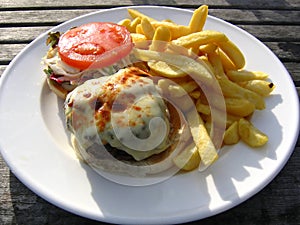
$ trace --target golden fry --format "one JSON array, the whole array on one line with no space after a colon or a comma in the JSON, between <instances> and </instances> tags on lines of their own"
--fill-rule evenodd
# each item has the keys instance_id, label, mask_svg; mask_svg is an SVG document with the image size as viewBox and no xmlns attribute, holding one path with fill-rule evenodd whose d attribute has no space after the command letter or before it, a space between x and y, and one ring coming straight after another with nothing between
<instances>
[{"instance_id":1,"label":"golden fry","mask_svg":"<svg viewBox=\"0 0 300 225\"><path fill-rule=\"evenodd\" d=\"M140 24L137 24L136 29L134 33L143 34L144 35L142 28L141 22Z\"/></svg>"},{"instance_id":2,"label":"golden fry","mask_svg":"<svg viewBox=\"0 0 300 225\"><path fill-rule=\"evenodd\" d=\"M201 56L197 59L200 60L205 64L207 69L213 74L215 74L215 73L214 69L212 65L208 59L207 56Z\"/></svg>"},{"instance_id":3,"label":"golden fry","mask_svg":"<svg viewBox=\"0 0 300 225\"><path fill-rule=\"evenodd\" d=\"M168 28L164 27L158 27L155 31L153 37L152 42L150 46L150 50L157 51L165 51L166 47L167 47L167 43L171 40L171 34Z\"/></svg>"},{"instance_id":4,"label":"golden fry","mask_svg":"<svg viewBox=\"0 0 300 225\"><path fill-rule=\"evenodd\" d=\"M141 23L141 28L143 33L147 38L147 39L151 40L153 38L155 30L152 26L148 19L146 18L142 18Z\"/></svg>"},{"instance_id":5,"label":"golden fry","mask_svg":"<svg viewBox=\"0 0 300 225\"><path fill-rule=\"evenodd\" d=\"M240 69L244 67L246 63L245 60L245 58L243 54L240 50L231 40L227 40L227 41L217 43L218 45L222 50L231 60L233 62L237 69Z\"/></svg>"},{"instance_id":6,"label":"golden fry","mask_svg":"<svg viewBox=\"0 0 300 225\"><path fill-rule=\"evenodd\" d=\"M173 159L175 165L179 168L186 171L190 171L195 169L199 166L200 160L200 156L197 148L194 143L191 143L179 154Z\"/></svg>"},{"instance_id":7,"label":"golden fry","mask_svg":"<svg viewBox=\"0 0 300 225\"><path fill-rule=\"evenodd\" d=\"M202 119L199 115L197 116L193 114L195 113L187 113L187 120L190 126L192 136L195 144L198 150L201 160L201 165L205 168L212 164L218 157L218 153L205 127L204 123Z\"/></svg>"},{"instance_id":8,"label":"golden fry","mask_svg":"<svg viewBox=\"0 0 300 225\"><path fill-rule=\"evenodd\" d=\"M152 71L153 71L159 75L164 77L173 78L184 77L188 75L183 71L176 67L177 66L170 65L163 61L150 61L149 60L148 65Z\"/></svg>"},{"instance_id":9,"label":"golden fry","mask_svg":"<svg viewBox=\"0 0 300 225\"><path fill-rule=\"evenodd\" d=\"M135 46L138 48L144 49L147 48L149 43L148 44L147 39L145 35L137 33L131 33L131 37L134 44L135 42Z\"/></svg>"},{"instance_id":10,"label":"golden fry","mask_svg":"<svg viewBox=\"0 0 300 225\"><path fill-rule=\"evenodd\" d=\"M136 29L137 25L141 23L141 18L139 17L135 18L130 24L130 32L132 33L136 32Z\"/></svg>"},{"instance_id":11,"label":"golden fry","mask_svg":"<svg viewBox=\"0 0 300 225\"><path fill-rule=\"evenodd\" d=\"M231 80L235 82L249 81L252 80L263 80L268 78L268 74L265 73L260 71L256 71L238 70L228 70L226 74L229 78Z\"/></svg>"},{"instance_id":12,"label":"golden fry","mask_svg":"<svg viewBox=\"0 0 300 225\"><path fill-rule=\"evenodd\" d=\"M194 47L198 47L201 45L203 45L216 42L224 42L228 41L228 39L225 34L217 31L208 30L204 30L199 32L193 33L183 36L180 37L175 40L172 41L173 44L188 48Z\"/></svg>"},{"instance_id":13,"label":"golden fry","mask_svg":"<svg viewBox=\"0 0 300 225\"><path fill-rule=\"evenodd\" d=\"M240 85L245 88L254 92L255 92L260 95L264 97L265 97L269 96L271 92L275 89L275 85L271 82L263 80L252 80L250 81L244 82L241 84Z\"/></svg>"},{"instance_id":14,"label":"golden fry","mask_svg":"<svg viewBox=\"0 0 300 225\"><path fill-rule=\"evenodd\" d=\"M189 94L192 98L197 99L200 97L201 93L200 91L196 90L189 93Z\"/></svg>"},{"instance_id":15,"label":"golden fry","mask_svg":"<svg viewBox=\"0 0 300 225\"><path fill-rule=\"evenodd\" d=\"M234 64L230 59L222 50L222 49L219 48L219 52L218 50L220 57L221 61L225 72L231 70L237 70L236 66Z\"/></svg>"},{"instance_id":16,"label":"golden fry","mask_svg":"<svg viewBox=\"0 0 300 225\"><path fill-rule=\"evenodd\" d=\"M156 20L144 14L137 10L129 8L130 9L127 9L128 12L130 16L134 19L138 17L142 18L141 19L145 18L149 21L156 21Z\"/></svg>"},{"instance_id":17,"label":"golden fry","mask_svg":"<svg viewBox=\"0 0 300 225\"><path fill-rule=\"evenodd\" d=\"M239 136L238 129L238 122L236 121L234 122L233 122L225 132L224 134L224 138L223 140L224 144L228 145L232 145L238 143L240 138Z\"/></svg>"},{"instance_id":18,"label":"golden fry","mask_svg":"<svg viewBox=\"0 0 300 225\"><path fill-rule=\"evenodd\" d=\"M192 81L184 82L180 82L179 85L188 93L192 92L193 91L198 88L198 85L195 81L191 80Z\"/></svg>"},{"instance_id":19,"label":"golden fry","mask_svg":"<svg viewBox=\"0 0 300 225\"><path fill-rule=\"evenodd\" d=\"M208 15L208 7L207 5L203 5L194 11L191 19L189 23L189 26L191 33L202 31Z\"/></svg>"},{"instance_id":20,"label":"golden fry","mask_svg":"<svg viewBox=\"0 0 300 225\"><path fill-rule=\"evenodd\" d=\"M202 102L198 99L196 103L196 108L198 112L206 115L210 115L211 113L209 105L201 103Z\"/></svg>"},{"instance_id":21,"label":"golden fry","mask_svg":"<svg viewBox=\"0 0 300 225\"><path fill-rule=\"evenodd\" d=\"M182 25L179 25L172 22L155 21L151 21L151 24L154 28L155 29L161 26L168 28L171 34L171 39L175 39L182 36L186 35L190 33L190 28L186 26Z\"/></svg>"},{"instance_id":22,"label":"golden fry","mask_svg":"<svg viewBox=\"0 0 300 225\"><path fill-rule=\"evenodd\" d=\"M254 92L244 88L235 83L231 81L226 78L222 77L223 78L218 79L219 84L225 97L239 98L246 99L254 104L256 109L257 109L261 110L265 108L265 102L263 97Z\"/></svg>"},{"instance_id":23,"label":"golden fry","mask_svg":"<svg viewBox=\"0 0 300 225\"><path fill-rule=\"evenodd\" d=\"M145 61L157 60L158 61L164 61L167 65L171 65L181 69L186 73L190 75L193 75L199 82L203 82L204 85L211 86L214 82L213 76L202 61L195 61L195 60L185 56L170 53L162 52L157 52L148 50L134 49L133 48L133 52L136 58Z\"/></svg>"},{"instance_id":24,"label":"golden fry","mask_svg":"<svg viewBox=\"0 0 300 225\"><path fill-rule=\"evenodd\" d=\"M214 52L210 52L208 55L208 60L209 60L211 64L214 69L214 73L217 78L221 77L225 77L225 75L221 59L219 55L215 50Z\"/></svg>"},{"instance_id":25,"label":"golden fry","mask_svg":"<svg viewBox=\"0 0 300 225\"><path fill-rule=\"evenodd\" d=\"M242 117L239 121L239 125L238 129L239 131L239 135L243 141L251 147L260 147L264 145L268 142L268 138L266 134L265 134L254 126L251 122L243 118Z\"/></svg>"},{"instance_id":26,"label":"golden fry","mask_svg":"<svg viewBox=\"0 0 300 225\"><path fill-rule=\"evenodd\" d=\"M206 54L216 51L218 46L213 43L209 43L209 44L199 46L199 51L204 54Z\"/></svg>"},{"instance_id":27,"label":"golden fry","mask_svg":"<svg viewBox=\"0 0 300 225\"><path fill-rule=\"evenodd\" d=\"M129 32L133 32L130 30L131 20L127 18L128 19L124 19L118 22L119 25L125 26L128 30Z\"/></svg>"},{"instance_id":28,"label":"golden fry","mask_svg":"<svg viewBox=\"0 0 300 225\"><path fill-rule=\"evenodd\" d=\"M225 98L226 110L229 113L236 116L245 117L253 113L255 109L255 105L251 102L244 98Z\"/></svg>"}]
</instances>

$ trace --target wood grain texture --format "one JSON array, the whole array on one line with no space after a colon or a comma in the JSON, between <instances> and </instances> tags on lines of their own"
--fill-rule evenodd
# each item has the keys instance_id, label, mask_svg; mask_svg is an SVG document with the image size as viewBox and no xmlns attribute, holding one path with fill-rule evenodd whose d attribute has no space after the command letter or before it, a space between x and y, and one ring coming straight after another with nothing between
<instances>
[{"instance_id":1,"label":"wood grain texture","mask_svg":"<svg viewBox=\"0 0 300 225\"><path fill-rule=\"evenodd\" d=\"M108 0L71 0L55 0L51 1L39 0L2 0L0 4L0 76L1 76L11 60L28 44L38 36L56 25L81 15L103 9L119 6L152 4L159 5L174 6L187 9L194 9L203 4L209 4L209 14L234 24L255 36L274 52L283 63L292 77L298 91L300 95L300 0L277 0L271 1L253 0L223 0L205 1L167 0L160 1L152 0L126 0L122 1ZM227 211L201 221L201 225L235 225L239 224L246 225L300 225L300 140L298 139L295 150L288 162L275 179L260 192L243 203ZM31 225L83 225L104 224L75 215L59 208L42 199L22 184L9 169L0 155L0 225L22 224ZM192 222L188 225L195 225L199 222Z\"/></svg>"},{"instance_id":2,"label":"wood grain texture","mask_svg":"<svg viewBox=\"0 0 300 225\"><path fill-rule=\"evenodd\" d=\"M185 7L193 7L198 6L202 4L207 4L213 7L229 8L258 9L264 8L273 9L300 9L300 4L298 0L278 0L270 1L254 0L250 1L244 0L213 0L215 1L205 0L200 1L194 0L163 0L159 1L155 0L125 0L121 1L111 0L104 0L100 1L96 0L74 0L70 1L66 0L54 0L50 1L38 0L20 0L16 1L6 0L2 0L1 5L1 9L30 8L71 8L78 7L82 8L93 7L108 7L123 5L161 5Z\"/></svg>"}]
</instances>

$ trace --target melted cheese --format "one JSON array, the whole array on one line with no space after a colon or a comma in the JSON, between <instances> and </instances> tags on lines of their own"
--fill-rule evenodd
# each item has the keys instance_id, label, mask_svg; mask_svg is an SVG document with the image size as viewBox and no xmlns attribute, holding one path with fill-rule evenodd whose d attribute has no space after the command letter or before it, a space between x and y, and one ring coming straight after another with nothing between
<instances>
[{"instance_id":1,"label":"melted cheese","mask_svg":"<svg viewBox=\"0 0 300 225\"><path fill-rule=\"evenodd\" d=\"M65 111L67 118L68 127L75 135L81 145L86 149L97 140L103 143L108 143L113 147L126 152L132 156L137 160L142 160L154 154L160 153L170 146L168 135L170 128L168 110L155 85L151 79L145 76L143 72L135 68L125 68L113 75L90 80L79 86L67 96L65 107ZM155 132L151 132L151 124L154 118L159 122L154 126ZM151 141L147 141L151 137Z\"/></svg>"}]
</instances>

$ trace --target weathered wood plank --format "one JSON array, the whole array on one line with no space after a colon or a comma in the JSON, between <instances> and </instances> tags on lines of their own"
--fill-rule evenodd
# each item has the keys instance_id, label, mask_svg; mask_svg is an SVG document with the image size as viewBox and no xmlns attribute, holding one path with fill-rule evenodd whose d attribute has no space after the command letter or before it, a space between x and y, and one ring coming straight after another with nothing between
<instances>
[{"instance_id":1,"label":"weathered wood plank","mask_svg":"<svg viewBox=\"0 0 300 225\"><path fill-rule=\"evenodd\" d=\"M300 63L292 62L285 62L283 63L287 70L291 76L296 86L300 86Z\"/></svg>"},{"instance_id":2,"label":"weathered wood plank","mask_svg":"<svg viewBox=\"0 0 300 225\"><path fill-rule=\"evenodd\" d=\"M125 0L121 1L111 0L102 0L101 2L96 0L87 0L83 1L79 0L54 0L50 1L36 0L22 0L16 1L6 0L2 0L1 5L1 9L10 8L30 8L43 7L41 8L58 7L62 8L65 7L102 7L124 5L144 5L142 4L151 5L171 5L184 7L185 6L196 6L202 4L207 4L214 7L218 7L243 8L263 8L278 9L276 8L285 9L295 9L300 7L300 2L297 0L284 0L286 1L278 0L271 1L261 0L246 1L244 0L216 0L212 1L208 0L204 0L200 2L196 0L163 0L159 1L155 0Z\"/></svg>"},{"instance_id":3,"label":"weathered wood plank","mask_svg":"<svg viewBox=\"0 0 300 225\"><path fill-rule=\"evenodd\" d=\"M17 24L18 26L31 24L32 25L40 24L55 25L66 21L76 17L96 11L98 11L94 9L83 9L79 10L46 10L48 11L40 10L18 11L0 11L0 16L1 26L15 25ZM23 19L20 21L19 17Z\"/></svg>"},{"instance_id":4,"label":"weathered wood plank","mask_svg":"<svg viewBox=\"0 0 300 225\"><path fill-rule=\"evenodd\" d=\"M290 25L283 25L285 26L279 25L237 25L241 28L245 30L256 37L262 41L281 41L285 42L298 41L300 40L300 26Z\"/></svg>"},{"instance_id":5,"label":"weathered wood plank","mask_svg":"<svg viewBox=\"0 0 300 225\"><path fill-rule=\"evenodd\" d=\"M265 42L265 44L284 62L300 62L300 42Z\"/></svg>"},{"instance_id":6,"label":"weathered wood plank","mask_svg":"<svg viewBox=\"0 0 300 225\"><path fill-rule=\"evenodd\" d=\"M243 23L268 24L300 24L300 11L291 10L287 11L283 10L257 10L223 9L209 9L209 14L233 23L239 24ZM78 9L74 10L41 10L13 11L0 11L0 16L1 26L5 26L18 24L19 26L23 24L47 24L51 25L54 24L58 24L65 21L76 17L82 15L92 12L99 11L96 9ZM21 22L19 18L23 18Z\"/></svg>"},{"instance_id":7,"label":"weathered wood plank","mask_svg":"<svg viewBox=\"0 0 300 225\"><path fill-rule=\"evenodd\" d=\"M0 43L28 43L33 40L41 34L49 30L53 26L43 26L39 27L14 27L4 28L0 28Z\"/></svg>"},{"instance_id":8,"label":"weathered wood plank","mask_svg":"<svg viewBox=\"0 0 300 225\"><path fill-rule=\"evenodd\" d=\"M5 45L0 45L1 50L0 55L0 62L3 64L11 61L26 45L27 44L3 44Z\"/></svg>"},{"instance_id":9,"label":"weathered wood plank","mask_svg":"<svg viewBox=\"0 0 300 225\"><path fill-rule=\"evenodd\" d=\"M292 10L253 10L227 9L226 10L222 9L209 9L209 14L230 22L236 24L282 24L300 24L300 11Z\"/></svg>"}]
</instances>

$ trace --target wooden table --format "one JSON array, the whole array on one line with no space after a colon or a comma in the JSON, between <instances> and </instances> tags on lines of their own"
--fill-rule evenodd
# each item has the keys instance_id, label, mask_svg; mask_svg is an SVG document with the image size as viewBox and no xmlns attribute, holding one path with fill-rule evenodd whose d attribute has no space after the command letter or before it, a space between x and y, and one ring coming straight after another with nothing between
<instances>
[{"instance_id":1,"label":"wooden table","mask_svg":"<svg viewBox=\"0 0 300 225\"><path fill-rule=\"evenodd\" d=\"M174 0L165 0L158 3L162 5L193 9L204 3L209 5L209 14L233 23L252 34L268 46L281 60L291 75L298 90L300 82L300 0L275 0L271 1L257 0L252 1L230 0L200 1ZM1 0L0 13L0 76L15 55L19 53L26 45L40 34L48 29L69 19L91 12L112 7L145 4L157 4L157 0L126 0L120 1L112 0L108 1L86 0L54 0L50 1L42 0ZM213 225L221 224L266 225L287 225L300 224L300 146L298 142L294 152L286 165L276 178L266 187L250 199L234 208L215 216L202 220L200 224ZM57 224L100 224L94 221L74 215L52 205L39 197L22 184L9 169L0 155L0 224L25 224L30 225Z\"/></svg>"}]
</instances>

